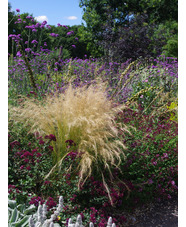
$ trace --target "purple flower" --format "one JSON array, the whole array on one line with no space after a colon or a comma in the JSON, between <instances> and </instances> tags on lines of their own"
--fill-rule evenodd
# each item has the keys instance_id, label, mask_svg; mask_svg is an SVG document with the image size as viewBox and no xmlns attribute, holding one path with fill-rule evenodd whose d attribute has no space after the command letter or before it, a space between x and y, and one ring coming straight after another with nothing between
<instances>
[{"instance_id":1,"label":"purple flower","mask_svg":"<svg viewBox=\"0 0 186 227\"><path fill-rule=\"evenodd\" d=\"M79 40L77 37L74 39Z\"/></svg>"},{"instance_id":2,"label":"purple flower","mask_svg":"<svg viewBox=\"0 0 186 227\"><path fill-rule=\"evenodd\" d=\"M34 28L33 30L32 28L32 32L36 32L38 31Z\"/></svg>"},{"instance_id":3,"label":"purple flower","mask_svg":"<svg viewBox=\"0 0 186 227\"><path fill-rule=\"evenodd\" d=\"M30 48L26 48L25 50L26 52L30 52L32 50Z\"/></svg>"},{"instance_id":4,"label":"purple flower","mask_svg":"<svg viewBox=\"0 0 186 227\"><path fill-rule=\"evenodd\" d=\"M45 21L42 22L43 25L46 25L47 23L46 19Z\"/></svg>"},{"instance_id":5,"label":"purple flower","mask_svg":"<svg viewBox=\"0 0 186 227\"><path fill-rule=\"evenodd\" d=\"M35 40L34 40L30 43L35 44L39 43Z\"/></svg>"},{"instance_id":6,"label":"purple flower","mask_svg":"<svg viewBox=\"0 0 186 227\"><path fill-rule=\"evenodd\" d=\"M20 12L20 9L16 9L17 12Z\"/></svg>"},{"instance_id":7,"label":"purple flower","mask_svg":"<svg viewBox=\"0 0 186 227\"><path fill-rule=\"evenodd\" d=\"M74 45L71 46L74 48L76 48L76 46Z\"/></svg>"},{"instance_id":8,"label":"purple flower","mask_svg":"<svg viewBox=\"0 0 186 227\"><path fill-rule=\"evenodd\" d=\"M71 31L67 32L67 36L68 35L74 34L74 31Z\"/></svg>"},{"instance_id":9,"label":"purple flower","mask_svg":"<svg viewBox=\"0 0 186 227\"><path fill-rule=\"evenodd\" d=\"M64 26L67 30L69 28L65 25L62 25L63 28Z\"/></svg>"},{"instance_id":10,"label":"purple flower","mask_svg":"<svg viewBox=\"0 0 186 227\"><path fill-rule=\"evenodd\" d=\"M35 28L38 28L40 25L40 23L36 23Z\"/></svg>"},{"instance_id":11,"label":"purple flower","mask_svg":"<svg viewBox=\"0 0 186 227\"><path fill-rule=\"evenodd\" d=\"M32 19L32 16L28 16L25 18L29 19Z\"/></svg>"},{"instance_id":12,"label":"purple flower","mask_svg":"<svg viewBox=\"0 0 186 227\"><path fill-rule=\"evenodd\" d=\"M50 29L52 28L48 25L45 26L49 29Z\"/></svg>"},{"instance_id":13,"label":"purple flower","mask_svg":"<svg viewBox=\"0 0 186 227\"><path fill-rule=\"evenodd\" d=\"M50 36L54 37L58 37L59 35L60 34L50 33Z\"/></svg>"},{"instance_id":14,"label":"purple flower","mask_svg":"<svg viewBox=\"0 0 186 227\"><path fill-rule=\"evenodd\" d=\"M22 55L19 50L16 55L16 56L21 57Z\"/></svg>"}]
</instances>

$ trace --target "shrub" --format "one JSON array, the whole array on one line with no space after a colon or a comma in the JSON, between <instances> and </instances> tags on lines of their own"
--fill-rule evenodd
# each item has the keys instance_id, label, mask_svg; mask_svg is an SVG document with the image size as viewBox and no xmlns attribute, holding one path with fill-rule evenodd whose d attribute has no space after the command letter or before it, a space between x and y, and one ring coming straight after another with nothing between
<instances>
[{"instance_id":1,"label":"shrub","mask_svg":"<svg viewBox=\"0 0 186 227\"><path fill-rule=\"evenodd\" d=\"M132 136L125 135L124 141L130 151L127 154L127 160L121 164L122 175L119 177L124 179L124 182L131 184L131 194L134 201L144 203L145 200L152 200L152 198L159 198L164 197L170 199L173 194L177 193L178 175L178 138L177 123L173 121L170 121L169 117L164 119L152 117L147 115L141 115L142 109L138 108L138 112L130 109L119 114L118 119L120 121L128 122L136 128L136 130L132 130Z\"/></svg>"}]
</instances>

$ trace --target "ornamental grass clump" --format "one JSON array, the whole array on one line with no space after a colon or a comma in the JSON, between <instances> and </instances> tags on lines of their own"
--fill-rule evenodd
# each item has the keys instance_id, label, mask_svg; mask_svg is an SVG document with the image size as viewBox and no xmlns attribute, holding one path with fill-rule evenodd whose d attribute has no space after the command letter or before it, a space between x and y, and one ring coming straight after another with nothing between
<instances>
[{"instance_id":1,"label":"ornamental grass clump","mask_svg":"<svg viewBox=\"0 0 186 227\"><path fill-rule=\"evenodd\" d=\"M70 85L63 94L48 95L44 101L37 101L37 103L27 99L22 107L14 108L13 114L14 118L28 125L31 125L31 131L37 131L42 135L47 135L51 134L56 137L56 141L51 141L52 145L54 149L52 154L54 165L47 177L58 167L60 168L61 164L64 159L74 147L67 146L67 141L73 141L80 155L80 159L77 171L79 174L79 187L84 183L94 170L98 171L103 180L106 190L109 191L105 180L104 169L109 170L111 176L110 166L119 166L121 158L124 153L125 145L119 139L119 131L122 130L127 131L127 128L123 125L116 124L115 119L116 114L122 110L125 106L124 105L116 106L112 101L107 98L106 84L102 83L96 83L93 85L74 88Z\"/></svg>"}]
</instances>

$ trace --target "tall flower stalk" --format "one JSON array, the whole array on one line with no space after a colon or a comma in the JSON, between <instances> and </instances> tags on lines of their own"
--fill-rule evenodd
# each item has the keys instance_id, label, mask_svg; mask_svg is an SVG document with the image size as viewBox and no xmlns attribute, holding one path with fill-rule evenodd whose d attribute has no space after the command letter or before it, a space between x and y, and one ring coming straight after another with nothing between
<instances>
[{"instance_id":1,"label":"tall flower stalk","mask_svg":"<svg viewBox=\"0 0 186 227\"><path fill-rule=\"evenodd\" d=\"M22 55L26 66L28 70L29 77L33 88L36 92L37 90L37 88L34 77L33 72L30 65L28 60L25 54L25 53L22 48L20 44L19 45L19 49Z\"/></svg>"}]
</instances>

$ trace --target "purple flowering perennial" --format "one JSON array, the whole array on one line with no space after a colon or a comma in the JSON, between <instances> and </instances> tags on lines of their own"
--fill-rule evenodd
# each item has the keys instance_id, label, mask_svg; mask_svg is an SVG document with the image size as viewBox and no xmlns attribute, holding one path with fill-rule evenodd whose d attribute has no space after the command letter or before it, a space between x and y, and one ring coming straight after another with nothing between
<instances>
[{"instance_id":1,"label":"purple flowering perennial","mask_svg":"<svg viewBox=\"0 0 186 227\"><path fill-rule=\"evenodd\" d=\"M74 31L69 31L71 32L67 32L67 36L68 35L74 34Z\"/></svg>"},{"instance_id":2,"label":"purple flowering perennial","mask_svg":"<svg viewBox=\"0 0 186 227\"><path fill-rule=\"evenodd\" d=\"M47 23L46 19L45 21L42 22L42 25L46 25Z\"/></svg>"},{"instance_id":3,"label":"purple flowering perennial","mask_svg":"<svg viewBox=\"0 0 186 227\"><path fill-rule=\"evenodd\" d=\"M63 28L64 26L67 30L69 28L65 25L62 25Z\"/></svg>"},{"instance_id":4,"label":"purple flowering perennial","mask_svg":"<svg viewBox=\"0 0 186 227\"><path fill-rule=\"evenodd\" d=\"M60 34L50 33L50 36L54 37L58 37L59 35Z\"/></svg>"},{"instance_id":5,"label":"purple flowering perennial","mask_svg":"<svg viewBox=\"0 0 186 227\"><path fill-rule=\"evenodd\" d=\"M17 12L20 12L20 9L16 9Z\"/></svg>"},{"instance_id":6,"label":"purple flowering perennial","mask_svg":"<svg viewBox=\"0 0 186 227\"><path fill-rule=\"evenodd\" d=\"M25 50L26 52L30 52L32 50L30 48L26 48Z\"/></svg>"},{"instance_id":7,"label":"purple flowering perennial","mask_svg":"<svg viewBox=\"0 0 186 227\"><path fill-rule=\"evenodd\" d=\"M35 44L39 43L35 40L34 40L30 43Z\"/></svg>"},{"instance_id":8,"label":"purple flowering perennial","mask_svg":"<svg viewBox=\"0 0 186 227\"><path fill-rule=\"evenodd\" d=\"M16 55L16 56L21 57L22 55L19 50Z\"/></svg>"},{"instance_id":9,"label":"purple flowering perennial","mask_svg":"<svg viewBox=\"0 0 186 227\"><path fill-rule=\"evenodd\" d=\"M28 16L25 18L29 19L32 19L32 16Z\"/></svg>"}]
</instances>

